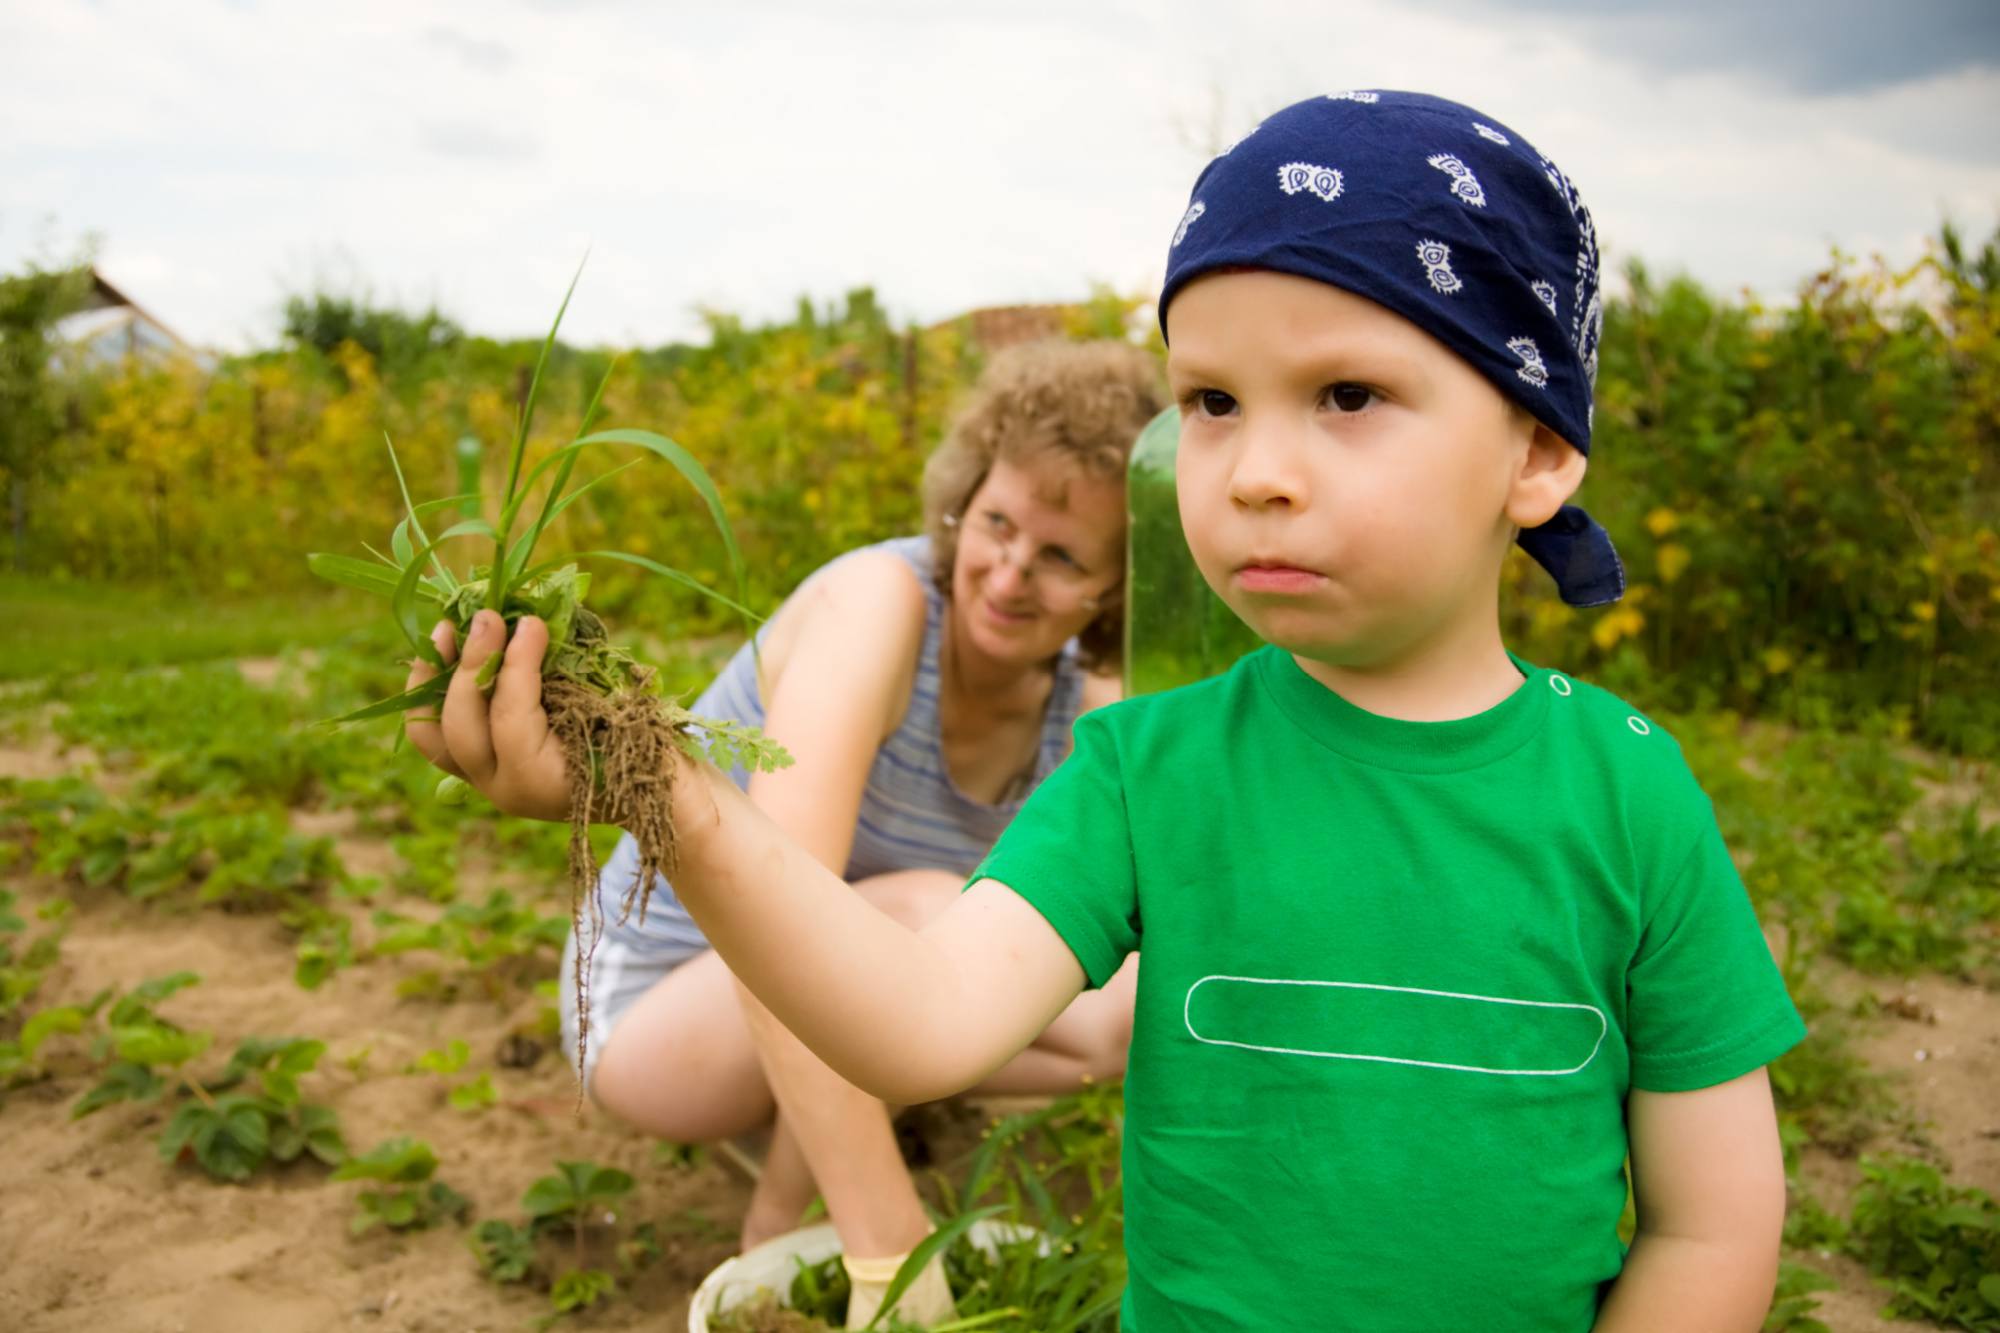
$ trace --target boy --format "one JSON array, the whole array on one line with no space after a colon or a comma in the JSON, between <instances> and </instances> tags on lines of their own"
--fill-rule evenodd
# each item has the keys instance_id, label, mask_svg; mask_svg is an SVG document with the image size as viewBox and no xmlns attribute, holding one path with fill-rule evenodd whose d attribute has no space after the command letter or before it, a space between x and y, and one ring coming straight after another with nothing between
<instances>
[{"instance_id":1,"label":"boy","mask_svg":"<svg viewBox=\"0 0 2000 1333\"><path fill-rule=\"evenodd\" d=\"M878 915L772 830L724 778L690 764L676 772L683 899L740 978L835 1069L891 1102L926 1101L977 1082L1143 943L1123 1145L1130 1279L1122 1325L1130 1330L1755 1330L1775 1274L1784 1180L1764 1065L1803 1036L1703 796L1669 737L1612 696L1510 656L1497 628L1499 569L1517 535L1575 605L1616 599L1623 575L1604 531L1566 502L1584 474L1599 313L1595 235L1568 180L1513 132L1461 105L1412 94L1364 92L1311 100L1283 110L1206 168L1175 234L1160 308L1183 425L1177 468L1183 528L1204 578L1268 644L1218 679L1086 715L1072 756L1039 790L948 912L917 934ZM522 620L490 710L460 670L437 726L411 723L416 743L513 812L564 818L566 784L536 701L544 628ZM1640 1228L1629 1254L1616 1239L1628 1152ZM465 649L471 667L502 647L505 627L483 614Z\"/></svg>"}]
</instances>

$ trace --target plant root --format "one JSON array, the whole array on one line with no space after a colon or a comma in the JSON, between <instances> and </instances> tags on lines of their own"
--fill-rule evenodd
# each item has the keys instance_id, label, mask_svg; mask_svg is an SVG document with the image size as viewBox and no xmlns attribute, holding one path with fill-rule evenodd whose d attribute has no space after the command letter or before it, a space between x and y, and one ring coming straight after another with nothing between
<instances>
[{"instance_id":1,"label":"plant root","mask_svg":"<svg viewBox=\"0 0 2000 1333\"><path fill-rule=\"evenodd\" d=\"M563 748L570 783L571 809L568 867L576 970L577 1070L585 1069L589 1024L590 965L605 925L603 905L597 887L599 869L588 838L592 822L618 823L634 836L640 854L636 876L621 900L618 922L624 922L636 906L641 922L657 875L671 875L676 865L678 846L673 823L672 775L682 753L678 738L688 716L675 705L646 690L645 678L611 696L562 675L549 675L543 681L543 704L551 730ZM584 1089L579 1080L578 1109Z\"/></svg>"}]
</instances>

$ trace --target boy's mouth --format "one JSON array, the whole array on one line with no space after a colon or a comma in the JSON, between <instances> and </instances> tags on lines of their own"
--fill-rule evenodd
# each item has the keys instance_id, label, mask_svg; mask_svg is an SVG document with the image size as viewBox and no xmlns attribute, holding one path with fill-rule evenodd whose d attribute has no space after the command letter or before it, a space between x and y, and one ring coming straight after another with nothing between
<instances>
[{"instance_id":1,"label":"boy's mouth","mask_svg":"<svg viewBox=\"0 0 2000 1333\"><path fill-rule=\"evenodd\" d=\"M1314 571L1278 562L1256 560L1240 566L1236 572L1236 582L1244 591L1256 593L1289 594L1307 592L1325 580L1324 576Z\"/></svg>"}]
</instances>

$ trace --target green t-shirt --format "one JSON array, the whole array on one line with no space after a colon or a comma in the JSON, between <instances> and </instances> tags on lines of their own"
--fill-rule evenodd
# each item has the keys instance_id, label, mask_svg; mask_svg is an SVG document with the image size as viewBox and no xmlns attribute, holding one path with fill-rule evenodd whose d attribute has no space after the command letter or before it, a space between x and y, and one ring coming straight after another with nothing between
<instances>
[{"instance_id":1,"label":"green t-shirt","mask_svg":"<svg viewBox=\"0 0 2000 1333\"><path fill-rule=\"evenodd\" d=\"M1007 884L1051 921L1097 986L1142 946L1123 1150L1130 1280L1122 1316L1125 1333L1220 1333L1224 1330L1589 1330L1605 1287L1620 1271L1628 1090L1683 1091L1718 1084L1768 1063L1805 1035L1703 795L1671 737L1612 695L1518 661L1526 681L1496 708L1466 720L1417 724L1366 713L1319 684L1281 650L1265 647L1216 680L1124 702L1080 719L1075 753L1040 787L974 876Z\"/></svg>"}]
</instances>

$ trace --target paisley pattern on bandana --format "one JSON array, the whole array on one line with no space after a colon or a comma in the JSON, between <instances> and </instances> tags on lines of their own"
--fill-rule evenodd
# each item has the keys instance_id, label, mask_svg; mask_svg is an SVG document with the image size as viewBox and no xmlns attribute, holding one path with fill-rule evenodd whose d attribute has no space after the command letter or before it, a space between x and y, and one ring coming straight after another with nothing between
<instances>
[{"instance_id":1,"label":"paisley pattern on bandana","mask_svg":"<svg viewBox=\"0 0 2000 1333\"><path fill-rule=\"evenodd\" d=\"M1451 180L1451 193L1469 206L1483 208L1486 204L1486 197L1483 189L1472 171L1457 157L1451 154L1439 153L1427 158L1429 165L1445 173Z\"/></svg>"},{"instance_id":2,"label":"paisley pattern on bandana","mask_svg":"<svg viewBox=\"0 0 2000 1333\"><path fill-rule=\"evenodd\" d=\"M1416 250L1419 261L1424 265L1430 285L1435 292L1448 295L1460 291L1465 284L1452 272L1449 261L1450 251L1448 246L1440 242L1427 239L1418 243Z\"/></svg>"},{"instance_id":3,"label":"paisley pattern on bandana","mask_svg":"<svg viewBox=\"0 0 2000 1333\"><path fill-rule=\"evenodd\" d=\"M1549 381L1548 371L1537 346L1531 338L1522 335L1509 340L1506 347L1524 362L1516 373L1520 379L1539 389L1545 389Z\"/></svg>"},{"instance_id":4,"label":"paisley pattern on bandana","mask_svg":"<svg viewBox=\"0 0 2000 1333\"><path fill-rule=\"evenodd\" d=\"M1326 95L1328 100L1347 101L1363 104L1375 104L1379 102L1381 95L1372 91L1361 91L1347 90Z\"/></svg>"},{"instance_id":5,"label":"paisley pattern on bandana","mask_svg":"<svg viewBox=\"0 0 2000 1333\"><path fill-rule=\"evenodd\" d=\"M1511 143L1507 136L1487 125L1477 122L1473 122L1473 129L1483 138L1500 145L1507 146Z\"/></svg>"},{"instance_id":6,"label":"paisley pattern on bandana","mask_svg":"<svg viewBox=\"0 0 2000 1333\"><path fill-rule=\"evenodd\" d=\"M1198 220L1206 211L1206 204L1197 199L1189 206L1176 231L1172 245L1176 248L1182 244L1191 225Z\"/></svg>"},{"instance_id":7,"label":"paisley pattern on bandana","mask_svg":"<svg viewBox=\"0 0 2000 1333\"><path fill-rule=\"evenodd\" d=\"M1530 284L1531 289L1536 297L1545 305L1552 315L1559 315L1557 304L1557 292L1553 285L1545 280L1537 279Z\"/></svg>"},{"instance_id":8,"label":"paisley pattern on bandana","mask_svg":"<svg viewBox=\"0 0 2000 1333\"><path fill-rule=\"evenodd\" d=\"M1301 162L1292 162L1281 166L1278 171L1280 186L1287 195L1309 191L1327 202L1333 202L1344 190L1344 179L1340 170Z\"/></svg>"}]
</instances>

